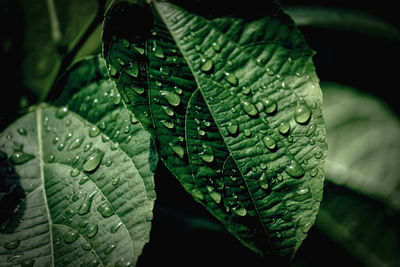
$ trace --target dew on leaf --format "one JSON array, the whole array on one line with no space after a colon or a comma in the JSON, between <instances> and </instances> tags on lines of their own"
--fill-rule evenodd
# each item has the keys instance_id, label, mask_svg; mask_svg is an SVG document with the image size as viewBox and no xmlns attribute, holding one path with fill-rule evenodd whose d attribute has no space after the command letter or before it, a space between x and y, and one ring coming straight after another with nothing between
<instances>
[{"instance_id":1,"label":"dew on leaf","mask_svg":"<svg viewBox=\"0 0 400 267\"><path fill-rule=\"evenodd\" d=\"M225 79L229 84L233 86L237 86L238 84L238 80L235 74L230 73L226 72L225 73Z\"/></svg>"},{"instance_id":2,"label":"dew on leaf","mask_svg":"<svg viewBox=\"0 0 400 267\"><path fill-rule=\"evenodd\" d=\"M175 125L173 124L175 123L165 120L160 120L161 124L165 127L169 129L173 129Z\"/></svg>"},{"instance_id":3,"label":"dew on leaf","mask_svg":"<svg viewBox=\"0 0 400 267\"><path fill-rule=\"evenodd\" d=\"M137 78L139 73L139 71L138 64L136 62L132 62L129 67L125 69L125 73L126 73L131 76L135 78Z\"/></svg>"},{"instance_id":4,"label":"dew on leaf","mask_svg":"<svg viewBox=\"0 0 400 267\"><path fill-rule=\"evenodd\" d=\"M78 209L78 214L80 215L84 215L90 212L91 204L92 206L93 199L96 193L95 191L88 196L86 194L84 201L83 201Z\"/></svg>"},{"instance_id":5,"label":"dew on leaf","mask_svg":"<svg viewBox=\"0 0 400 267\"><path fill-rule=\"evenodd\" d=\"M238 215L243 217L244 216L247 214L247 210L243 207L235 207L231 210L235 211L233 212Z\"/></svg>"},{"instance_id":6,"label":"dew on leaf","mask_svg":"<svg viewBox=\"0 0 400 267\"><path fill-rule=\"evenodd\" d=\"M20 261L20 266L23 267L32 267L34 265L35 261L34 259L27 259L23 260L21 263Z\"/></svg>"},{"instance_id":7,"label":"dew on leaf","mask_svg":"<svg viewBox=\"0 0 400 267\"><path fill-rule=\"evenodd\" d=\"M214 158L214 153L211 147L206 145L203 145L203 150L200 152L198 154L201 159L206 162L209 163L213 162Z\"/></svg>"},{"instance_id":8,"label":"dew on leaf","mask_svg":"<svg viewBox=\"0 0 400 267\"><path fill-rule=\"evenodd\" d=\"M266 98L262 99L262 102L265 108L265 110L267 114L271 114L275 113L277 109L277 105L276 101L269 98Z\"/></svg>"},{"instance_id":9,"label":"dew on leaf","mask_svg":"<svg viewBox=\"0 0 400 267\"><path fill-rule=\"evenodd\" d=\"M4 248L10 250L16 249L20 244L20 240L12 240L14 241L10 241L4 244Z\"/></svg>"},{"instance_id":10,"label":"dew on leaf","mask_svg":"<svg viewBox=\"0 0 400 267\"><path fill-rule=\"evenodd\" d=\"M90 150L92 148L93 144L94 143L90 142L88 143L84 146L83 151L86 152Z\"/></svg>"},{"instance_id":11,"label":"dew on leaf","mask_svg":"<svg viewBox=\"0 0 400 267\"><path fill-rule=\"evenodd\" d=\"M220 193L214 191L209 193L210 196L213 200L215 202L218 204L221 202L221 198L222 198Z\"/></svg>"},{"instance_id":12,"label":"dew on leaf","mask_svg":"<svg viewBox=\"0 0 400 267\"><path fill-rule=\"evenodd\" d=\"M69 111L67 107L61 107L57 109L55 113L56 118L61 119L62 119L66 116L68 115Z\"/></svg>"},{"instance_id":13,"label":"dew on leaf","mask_svg":"<svg viewBox=\"0 0 400 267\"><path fill-rule=\"evenodd\" d=\"M300 165L294 160L291 160L290 164L286 167L285 172L290 176L296 178L300 178L304 176L304 171Z\"/></svg>"},{"instance_id":14,"label":"dew on leaf","mask_svg":"<svg viewBox=\"0 0 400 267\"><path fill-rule=\"evenodd\" d=\"M311 177L315 177L318 173L318 168L315 168L310 171L310 175Z\"/></svg>"},{"instance_id":15,"label":"dew on leaf","mask_svg":"<svg viewBox=\"0 0 400 267\"><path fill-rule=\"evenodd\" d=\"M79 175L80 173L80 171L76 168L75 168L70 171L70 175L71 177L75 177Z\"/></svg>"},{"instance_id":16,"label":"dew on leaf","mask_svg":"<svg viewBox=\"0 0 400 267\"><path fill-rule=\"evenodd\" d=\"M251 131L249 129L245 129L244 132L244 136L249 137L252 135Z\"/></svg>"},{"instance_id":17,"label":"dew on leaf","mask_svg":"<svg viewBox=\"0 0 400 267\"><path fill-rule=\"evenodd\" d=\"M21 127L20 129L19 127L17 131L20 135L25 136L27 135L27 130L26 129Z\"/></svg>"},{"instance_id":18,"label":"dew on leaf","mask_svg":"<svg viewBox=\"0 0 400 267\"><path fill-rule=\"evenodd\" d=\"M116 179L115 177L112 181L112 185L114 186L117 186L120 180L120 179L118 176Z\"/></svg>"},{"instance_id":19,"label":"dew on leaf","mask_svg":"<svg viewBox=\"0 0 400 267\"><path fill-rule=\"evenodd\" d=\"M214 61L213 63L212 59L207 59L203 58L201 61L201 68L200 66L201 71L206 72L204 73L208 73L212 71L214 65Z\"/></svg>"},{"instance_id":20,"label":"dew on leaf","mask_svg":"<svg viewBox=\"0 0 400 267\"><path fill-rule=\"evenodd\" d=\"M267 175L264 173L262 173L262 174L258 180L258 182L261 188L265 190L269 188L269 184L267 179Z\"/></svg>"},{"instance_id":21,"label":"dew on leaf","mask_svg":"<svg viewBox=\"0 0 400 267\"><path fill-rule=\"evenodd\" d=\"M35 158L35 156L24 152L22 151L15 151L11 156L10 158L13 164L18 165L23 164L34 158Z\"/></svg>"},{"instance_id":22,"label":"dew on leaf","mask_svg":"<svg viewBox=\"0 0 400 267\"><path fill-rule=\"evenodd\" d=\"M212 43L212 47L216 52L220 52L221 48L220 44L218 42L214 42Z\"/></svg>"},{"instance_id":23,"label":"dew on leaf","mask_svg":"<svg viewBox=\"0 0 400 267\"><path fill-rule=\"evenodd\" d=\"M170 74L170 71L169 66L165 65L166 66L161 66L160 69L159 68L161 74L168 75Z\"/></svg>"},{"instance_id":24,"label":"dew on leaf","mask_svg":"<svg viewBox=\"0 0 400 267\"><path fill-rule=\"evenodd\" d=\"M111 227L110 230L111 233L116 233L120 228L123 224L121 221Z\"/></svg>"},{"instance_id":25,"label":"dew on leaf","mask_svg":"<svg viewBox=\"0 0 400 267\"><path fill-rule=\"evenodd\" d=\"M87 250L87 251L92 249L92 245L90 243L86 242L85 242L81 244L82 249Z\"/></svg>"},{"instance_id":26,"label":"dew on leaf","mask_svg":"<svg viewBox=\"0 0 400 267\"><path fill-rule=\"evenodd\" d=\"M165 114L171 117L172 116L174 116L174 112L170 107L166 106L162 106L162 108Z\"/></svg>"},{"instance_id":27,"label":"dew on leaf","mask_svg":"<svg viewBox=\"0 0 400 267\"><path fill-rule=\"evenodd\" d=\"M84 184L88 181L89 181L89 177L88 176L84 176L80 179L79 184L79 185L83 185Z\"/></svg>"},{"instance_id":28,"label":"dew on leaf","mask_svg":"<svg viewBox=\"0 0 400 267\"><path fill-rule=\"evenodd\" d=\"M191 192L191 194L192 194L194 198L202 200L204 199L204 195L203 194L198 188L194 188Z\"/></svg>"},{"instance_id":29,"label":"dew on leaf","mask_svg":"<svg viewBox=\"0 0 400 267\"><path fill-rule=\"evenodd\" d=\"M184 148L180 145L175 144L171 143L169 143L170 148L172 149L179 158L183 159L184 155Z\"/></svg>"},{"instance_id":30,"label":"dew on leaf","mask_svg":"<svg viewBox=\"0 0 400 267\"><path fill-rule=\"evenodd\" d=\"M283 135L287 135L288 134L290 130L290 126L289 122L285 121L286 122L281 122L278 127L279 132Z\"/></svg>"},{"instance_id":31,"label":"dew on leaf","mask_svg":"<svg viewBox=\"0 0 400 267\"><path fill-rule=\"evenodd\" d=\"M227 131L232 135L236 135L238 133L239 127L239 126L236 120L232 120L234 121L228 122L228 124L226 126Z\"/></svg>"},{"instance_id":32,"label":"dew on leaf","mask_svg":"<svg viewBox=\"0 0 400 267\"><path fill-rule=\"evenodd\" d=\"M92 238L97 234L98 230L98 225L96 222L96 224L89 226L89 227L85 233L88 238Z\"/></svg>"},{"instance_id":33,"label":"dew on leaf","mask_svg":"<svg viewBox=\"0 0 400 267\"><path fill-rule=\"evenodd\" d=\"M264 136L262 140L265 146L270 150L275 150L277 147L276 142L273 137L266 135L268 136Z\"/></svg>"},{"instance_id":34,"label":"dew on leaf","mask_svg":"<svg viewBox=\"0 0 400 267\"><path fill-rule=\"evenodd\" d=\"M181 98L180 96L172 92L166 91L160 91L161 94L170 105L174 106L178 106L180 104Z\"/></svg>"},{"instance_id":35,"label":"dew on leaf","mask_svg":"<svg viewBox=\"0 0 400 267\"><path fill-rule=\"evenodd\" d=\"M311 115L311 110L309 106L306 103L302 102L301 101L296 107L294 114L294 118L297 123L301 124L305 124L309 122Z\"/></svg>"},{"instance_id":36,"label":"dew on leaf","mask_svg":"<svg viewBox=\"0 0 400 267\"><path fill-rule=\"evenodd\" d=\"M116 244L110 243L112 244L108 244L104 251L104 253L108 255L109 254L118 246Z\"/></svg>"},{"instance_id":37,"label":"dew on leaf","mask_svg":"<svg viewBox=\"0 0 400 267\"><path fill-rule=\"evenodd\" d=\"M79 233L77 231L73 230L68 232L64 235L64 242L68 244L71 243L72 243L78 239L79 237Z\"/></svg>"},{"instance_id":38,"label":"dew on leaf","mask_svg":"<svg viewBox=\"0 0 400 267\"><path fill-rule=\"evenodd\" d=\"M97 150L88 157L82 167L82 169L86 172L91 172L97 169L101 162L104 156L104 152L100 150Z\"/></svg>"},{"instance_id":39,"label":"dew on leaf","mask_svg":"<svg viewBox=\"0 0 400 267\"><path fill-rule=\"evenodd\" d=\"M105 202L104 202L98 206L97 209L101 215L105 218L112 216L114 213L113 209L112 208L109 203Z\"/></svg>"},{"instance_id":40,"label":"dew on leaf","mask_svg":"<svg viewBox=\"0 0 400 267\"><path fill-rule=\"evenodd\" d=\"M258 115L258 111L254 105L250 102L246 100L241 100L240 104L241 104L242 109L250 116L254 117L254 116Z\"/></svg>"},{"instance_id":41,"label":"dew on leaf","mask_svg":"<svg viewBox=\"0 0 400 267\"><path fill-rule=\"evenodd\" d=\"M151 50L153 53L155 57L162 59L166 58L165 57L162 47L158 44L156 40L153 40L153 45Z\"/></svg>"},{"instance_id":42,"label":"dew on leaf","mask_svg":"<svg viewBox=\"0 0 400 267\"><path fill-rule=\"evenodd\" d=\"M50 163L54 162L55 158L56 157L52 154L51 154L48 159L49 164Z\"/></svg>"},{"instance_id":43,"label":"dew on leaf","mask_svg":"<svg viewBox=\"0 0 400 267\"><path fill-rule=\"evenodd\" d=\"M68 147L69 152L70 151L75 149L79 147L80 147L84 140L84 138L77 138L73 141L72 141Z\"/></svg>"}]
</instances>

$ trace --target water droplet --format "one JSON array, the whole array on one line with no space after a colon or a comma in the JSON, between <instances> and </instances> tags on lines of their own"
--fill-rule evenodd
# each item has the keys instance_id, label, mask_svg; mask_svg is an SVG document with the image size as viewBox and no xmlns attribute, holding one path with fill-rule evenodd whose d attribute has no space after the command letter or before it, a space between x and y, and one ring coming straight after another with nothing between
<instances>
[{"instance_id":1,"label":"water droplet","mask_svg":"<svg viewBox=\"0 0 400 267\"><path fill-rule=\"evenodd\" d=\"M14 241L10 241L4 244L4 248L10 250L16 249L19 245L20 244L20 240L12 240Z\"/></svg>"},{"instance_id":2,"label":"water droplet","mask_svg":"<svg viewBox=\"0 0 400 267\"><path fill-rule=\"evenodd\" d=\"M83 151L86 152L90 150L93 144L94 143L90 142L88 143L84 146Z\"/></svg>"},{"instance_id":3,"label":"water droplet","mask_svg":"<svg viewBox=\"0 0 400 267\"><path fill-rule=\"evenodd\" d=\"M80 173L80 171L76 168L75 168L70 171L70 175L71 177L75 177L79 175Z\"/></svg>"},{"instance_id":4,"label":"water droplet","mask_svg":"<svg viewBox=\"0 0 400 267\"><path fill-rule=\"evenodd\" d=\"M218 42L214 42L212 43L212 47L216 52L220 52L221 48L221 47Z\"/></svg>"},{"instance_id":5,"label":"water droplet","mask_svg":"<svg viewBox=\"0 0 400 267\"><path fill-rule=\"evenodd\" d=\"M323 157L323 153L320 151L319 151L315 153L314 156L316 159L321 159Z\"/></svg>"},{"instance_id":6,"label":"water droplet","mask_svg":"<svg viewBox=\"0 0 400 267\"><path fill-rule=\"evenodd\" d=\"M310 120L311 114L311 110L309 106L306 103L302 102L298 104L295 110L294 117L295 121L300 124L306 124Z\"/></svg>"},{"instance_id":7,"label":"water droplet","mask_svg":"<svg viewBox=\"0 0 400 267\"><path fill-rule=\"evenodd\" d=\"M177 154L179 158L183 159L184 155L184 148L182 146L171 143L169 143L170 148Z\"/></svg>"},{"instance_id":8,"label":"water droplet","mask_svg":"<svg viewBox=\"0 0 400 267\"><path fill-rule=\"evenodd\" d=\"M70 151L79 147L80 147L84 140L84 138L76 138L75 140L71 142L72 143L68 146L68 150Z\"/></svg>"},{"instance_id":9,"label":"water droplet","mask_svg":"<svg viewBox=\"0 0 400 267\"><path fill-rule=\"evenodd\" d=\"M116 244L111 243L110 245L109 243L104 251L106 255L107 253L107 255L111 253L116 247Z\"/></svg>"},{"instance_id":10,"label":"water droplet","mask_svg":"<svg viewBox=\"0 0 400 267\"><path fill-rule=\"evenodd\" d=\"M268 75L273 76L275 73L272 69L268 68L266 68L266 71Z\"/></svg>"},{"instance_id":11,"label":"water droplet","mask_svg":"<svg viewBox=\"0 0 400 267\"><path fill-rule=\"evenodd\" d=\"M310 175L311 177L315 177L318 173L318 168L315 168L310 171Z\"/></svg>"},{"instance_id":12,"label":"water droplet","mask_svg":"<svg viewBox=\"0 0 400 267\"><path fill-rule=\"evenodd\" d=\"M276 150L277 147L276 142L272 137L267 135L268 136L264 136L262 140L265 146L270 150Z\"/></svg>"},{"instance_id":13,"label":"water droplet","mask_svg":"<svg viewBox=\"0 0 400 267\"><path fill-rule=\"evenodd\" d=\"M112 181L112 185L114 186L117 186L120 180L120 179L118 176L116 179L115 177Z\"/></svg>"},{"instance_id":14,"label":"water droplet","mask_svg":"<svg viewBox=\"0 0 400 267\"><path fill-rule=\"evenodd\" d=\"M199 45L195 45L195 49L198 53L199 52L201 51L201 47Z\"/></svg>"},{"instance_id":15,"label":"water droplet","mask_svg":"<svg viewBox=\"0 0 400 267\"><path fill-rule=\"evenodd\" d=\"M258 182L261 188L265 190L267 190L269 187L269 185L266 174L264 173L262 173L262 174L258 180Z\"/></svg>"},{"instance_id":16,"label":"water droplet","mask_svg":"<svg viewBox=\"0 0 400 267\"><path fill-rule=\"evenodd\" d=\"M226 126L227 131L232 135L236 135L238 133L239 127L239 126L236 120L229 122L228 123Z\"/></svg>"},{"instance_id":17,"label":"water droplet","mask_svg":"<svg viewBox=\"0 0 400 267\"><path fill-rule=\"evenodd\" d=\"M169 116L173 116L174 114L174 112L170 107L166 106L162 106L162 108L165 114Z\"/></svg>"},{"instance_id":18,"label":"water droplet","mask_svg":"<svg viewBox=\"0 0 400 267\"><path fill-rule=\"evenodd\" d=\"M160 121L164 127L168 128L169 129L173 129L175 125L173 124L175 123L165 120L160 120Z\"/></svg>"},{"instance_id":19,"label":"water droplet","mask_svg":"<svg viewBox=\"0 0 400 267\"><path fill-rule=\"evenodd\" d=\"M34 259L25 259L27 260L22 260L24 261L20 262L21 267L32 267L34 265L35 261Z\"/></svg>"},{"instance_id":20,"label":"water droplet","mask_svg":"<svg viewBox=\"0 0 400 267\"><path fill-rule=\"evenodd\" d=\"M300 178L304 176L304 171L300 165L294 160L291 160L290 164L286 167L285 171L288 175L293 177L296 178Z\"/></svg>"},{"instance_id":21,"label":"water droplet","mask_svg":"<svg viewBox=\"0 0 400 267\"><path fill-rule=\"evenodd\" d=\"M100 133L99 127L98 129L96 126L93 126L89 128L89 133L88 131L89 137L93 138L99 135Z\"/></svg>"},{"instance_id":22,"label":"water droplet","mask_svg":"<svg viewBox=\"0 0 400 267\"><path fill-rule=\"evenodd\" d=\"M97 151L91 154L86 160L82 167L82 169L86 172L91 172L97 169L97 168L100 164L103 158L104 154L104 152L100 150L97 150Z\"/></svg>"},{"instance_id":23,"label":"water droplet","mask_svg":"<svg viewBox=\"0 0 400 267\"><path fill-rule=\"evenodd\" d=\"M315 124L311 124L308 129L307 131L307 135L310 136L315 132L317 127L316 126Z\"/></svg>"},{"instance_id":24,"label":"water droplet","mask_svg":"<svg viewBox=\"0 0 400 267\"><path fill-rule=\"evenodd\" d=\"M128 43L130 42L125 39L122 39L121 41L122 45L126 48L129 48L130 43Z\"/></svg>"},{"instance_id":25,"label":"water droplet","mask_svg":"<svg viewBox=\"0 0 400 267\"><path fill-rule=\"evenodd\" d=\"M77 240L79 237L80 236L78 232L74 230L67 232L64 236L64 242L67 243L71 243Z\"/></svg>"},{"instance_id":26,"label":"water droplet","mask_svg":"<svg viewBox=\"0 0 400 267\"><path fill-rule=\"evenodd\" d=\"M120 228L123 224L121 221L111 227L110 230L111 233L116 233Z\"/></svg>"},{"instance_id":27,"label":"water droplet","mask_svg":"<svg viewBox=\"0 0 400 267\"><path fill-rule=\"evenodd\" d=\"M20 135L25 136L27 135L27 130L24 128L19 128L17 131Z\"/></svg>"},{"instance_id":28,"label":"water droplet","mask_svg":"<svg viewBox=\"0 0 400 267\"><path fill-rule=\"evenodd\" d=\"M13 164L18 165L23 164L34 158L35 158L35 156L24 152L22 151L15 151L11 156L10 158Z\"/></svg>"},{"instance_id":29,"label":"water droplet","mask_svg":"<svg viewBox=\"0 0 400 267\"><path fill-rule=\"evenodd\" d=\"M206 132L198 127L198 133L200 136L204 136L206 133Z\"/></svg>"},{"instance_id":30,"label":"water droplet","mask_svg":"<svg viewBox=\"0 0 400 267\"><path fill-rule=\"evenodd\" d=\"M247 137L250 137L252 134L250 130L249 129L245 129L244 131L244 135Z\"/></svg>"},{"instance_id":31,"label":"water droplet","mask_svg":"<svg viewBox=\"0 0 400 267\"><path fill-rule=\"evenodd\" d=\"M112 208L108 202L104 202L98 206L97 209L104 218L106 218L111 216L115 213L114 212Z\"/></svg>"},{"instance_id":32,"label":"water droplet","mask_svg":"<svg viewBox=\"0 0 400 267\"><path fill-rule=\"evenodd\" d=\"M134 63L131 63L129 67L125 69L125 73L126 73L131 76L135 78L137 78L139 73L139 71L138 64L136 62L132 62Z\"/></svg>"},{"instance_id":33,"label":"water droplet","mask_svg":"<svg viewBox=\"0 0 400 267\"><path fill-rule=\"evenodd\" d=\"M107 159L104 164L106 167L110 167L111 166L113 162L109 159Z\"/></svg>"},{"instance_id":34,"label":"water droplet","mask_svg":"<svg viewBox=\"0 0 400 267\"><path fill-rule=\"evenodd\" d=\"M89 227L86 232L87 233L85 233L88 238L92 238L97 234L98 230L98 225L96 222L96 224L89 226Z\"/></svg>"},{"instance_id":35,"label":"water droplet","mask_svg":"<svg viewBox=\"0 0 400 267\"><path fill-rule=\"evenodd\" d=\"M262 102L265 108L266 113L269 114L273 114L277 109L277 105L276 101L273 100L269 98L266 98L262 99Z\"/></svg>"},{"instance_id":36,"label":"water droplet","mask_svg":"<svg viewBox=\"0 0 400 267\"><path fill-rule=\"evenodd\" d=\"M242 89L242 94L247 95L251 93L251 91L250 87L247 87L243 86Z\"/></svg>"},{"instance_id":37,"label":"water droplet","mask_svg":"<svg viewBox=\"0 0 400 267\"><path fill-rule=\"evenodd\" d=\"M53 144L55 144L59 141L59 137L57 136L55 136L52 141Z\"/></svg>"},{"instance_id":38,"label":"water droplet","mask_svg":"<svg viewBox=\"0 0 400 267\"><path fill-rule=\"evenodd\" d=\"M290 126L289 122L285 121L286 122L281 122L278 127L279 132L283 135L287 135L288 134L290 130Z\"/></svg>"},{"instance_id":39,"label":"water droplet","mask_svg":"<svg viewBox=\"0 0 400 267\"><path fill-rule=\"evenodd\" d=\"M258 114L258 112L255 106L251 103L250 102L245 100L241 100L240 105L241 103L241 106L246 113L250 116L257 116Z\"/></svg>"},{"instance_id":40,"label":"water droplet","mask_svg":"<svg viewBox=\"0 0 400 267\"><path fill-rule=\"evenodd\" d=\"M81 244L82 249L87 250L87 251L92 249L92 245L89 243L85 242Z\"/></svg>"},{"instance_id":41,"label":"water droplet","mask_svg":"<svg viewBox=\"0 0 400 267\"><path fill-rule=\"evenodd\" d=\"M203 150L200 152L198 154L202 160L208 163L211 163L214 159L214 155L213 151L211 147L206 145L203 145Z\"/></svg>"},{"instance_id":42,"label":"water droplet","mask_svg":"<svg viewBox=\"0 0 400 267\"><path fill-rule=\"evenodd\" d=\"M201 61L201 71L208 73L212 71L214 64L212 60L211 59L207 59L203 58Z\"/></svg>"},{"instance_id":43,"label":"water droplet","mask_svg":"<svg viewBox=\"0 0 400 267\"><path fill-rule=\"evenodd\" d=\"M238 80L236 76L234 76L236 75L231 73L225 72L225 79L227 82L233 86L237 86L238 84Z\"/></svg>"},{"instance_id":44,"label":"water droplet","mask_svg":"<svg viewBox=\"0 0 400 267\"><path fill-rule=\"evenodd\" d=\"M221 201L221 194L217 192L214 191L209 193L210 197L214 200L212 201L216 202L218 205Z\"/></svg>"},{"instance_id":45,"label":"water droplet","mask_svg":"<svg viewBox=\"0 0 400 267\"><path fill-rule=\"evenodd\" d=\"M65 147L65 144L64 143L60 143L57 148L58 151L62 151Z\"/></svg>"},{"instance_id":46,"label":"water droplet","mask_svg":"<svg viewBox=\"0 0 400 267\"><path fill-rule=\"evenodd\" d=\"M169 66L165 65L166 66L160 66L160 69L159 69L161 73L161 74L168 75L170 74L170 71Z\"/></svg>"},{"instance_id":47,"label":"water droplet","mask_svg":"<svg viewBox=\"0 0 400 267\"><path fill-rule=\"evenodd\" d=\"M50 163L54 162L55 158L56 157L52 154L51 154L48 159L49 164Z\"/></svg>"},{"instance_id":48,"label":"water droplet","mask_svg":"<svg viewBox=\"0 0 400 267\"><path fill-rule=\"evenodd\" d=\"M282 234L280 232L276 232L276 236L278 239L282 238Z\"/></svg>"},{"instance_id":49,"label":"water droplet","mask_svg":"<svg viewBox=\"0 0 400 267\"><path fill-rule=\"evenodd\" d=\"M264 170L267 168L267 164L265 163L260 163L260 167L263 171Z\"/></svg>"},{"instance_id":50,"label":"water droplet","mask_svg":"<svg viewBox=\"0 0 400 267\"><path fill-rule=\"evenodd\" d=\"M283 177L282 174L279 173L279 175L278 173L276 178L279 182L283 181Z\"/></svg>"},{"instance_id":51,"label":"water droplet","mask_svg":"<svg viewBox=\"0 0 400 267\"><path fill-rule=\"evenodd\" d=\"M166 91L161 91L161 94L170 105L174 106L178 106L180 104L180 100L181 100L180 96L172 92Z\"/></svg>"},{"instance_id":52,"label":"water droplet","mask_svg":"<svg viewBox=\"0 0 400 267\"><path fill-rule=\"evenodd\" d=\"M87 176L83 176L79 182L79 185L83 185L84 184L88 181L89 181L89 177Z\"/></svg>"},{"instance_id":53,"label":"water droplet","mask_svg":"<svg viewBox=\"0 0 400 267\"><path fill-rule=\"evenodd\" d=\"M136 46L133 46L134 49L139 53L143 55L144 53L144 48Z\"/></svg>"},{"instance_id":54,"label":"water droplet","mask_svg":"<svg viewBox=\"0 0 400 267\"><path fill-rule=\"evenodd\" d=\"M164 53L163 52L162 47L158 44L156 40L153 40L153 44L152 51L153 52L155 57L162 59L166 58L165 57Z\"/></svg>"},{"instance_id":55,"label":"water droplet","mask_svg":"<svg viewBox=\"0 0 400 267\"><path fill-rule=\"evenodd\" d=\"M204 195L203 194L198 188L194 188L191 192L191 194L192 194L194 198L202 200L204 199Z\"/></svg>"},{"instance_id":56,"label":"water droplet","mask_svg":"<svg viewBox=\"0 0 400 267\"><path fill-rule=\"evenodd\" d=\"M78 210L78 214L80 215L84 215L90 212L91 204L92 206L93 197L95 196L96 192L92 192L87 198L87 195L86 195L84 200L81 204Z\"/></svg>"},{"instance_id":57,"label":"water droplet","mask_svg":"<svg viewBox=\"0 0 400 267\"><path fill-rule=\"evenodd\" d=\"M243 217L244 216L247 214L247 210L243 207L234 207L232 210L238 215Z\"/></svg>"},{"instance_id":58,"label":"water droplet","mask_svg":"<svg viewBox=\"0 0 400 267\"><path fill-rule=\"evenodd\" d=\"M56 118L61 119L62 119L66 116L67 116L69 112L67 107L61 107L57 109L55 114Z\"/></svg>"}]
</instances>

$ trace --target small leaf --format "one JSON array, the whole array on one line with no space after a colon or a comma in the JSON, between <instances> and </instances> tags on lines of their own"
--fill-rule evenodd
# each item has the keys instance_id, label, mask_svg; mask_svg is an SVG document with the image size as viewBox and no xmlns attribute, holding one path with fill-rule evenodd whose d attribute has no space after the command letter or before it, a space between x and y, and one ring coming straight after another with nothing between
<instances>
[{"instance_id":1,"label":"small leaf","mask_svg":"<svg viewBox=\"0 0 400 267\"><path fill-rule=\"evenodd\" d=\"M246 12L239 12L231 2L218 12L205 12L207 5L196 3L197 7L185 9L166 2L156 2L148 6L142 1L117 1L106 13L103 38L105 59L111 67L117 69L114 79L123 99L129 108L157 140L160 158L189 193L216 217L244 244L260 254L270 254L288 259L292 257L306 235L304 226L313 224L321 200L324 175L324 157L326 150L324 123L321 108L322 97L312 62L313 53L307 46L302 37L275 3L268 2L267 13L248 17ZM138 77L126 76L118 61L136 62L141 66ZM137 86L143 87L143 93L138 94L128 89ZM321 170L317 175L310 175L315 167ZM145 48L144 53L137 53L136 47ZM313 135L308 135L310 128L314 129ZM310 139L319 142L311 146ZM284 128L280 125L284 122L289 124ZM142 25L133 29L130 25ZM208 16L197 13L204 11ZM166 76L164 69L170 70Z\"/></svg>"}]
</instances>

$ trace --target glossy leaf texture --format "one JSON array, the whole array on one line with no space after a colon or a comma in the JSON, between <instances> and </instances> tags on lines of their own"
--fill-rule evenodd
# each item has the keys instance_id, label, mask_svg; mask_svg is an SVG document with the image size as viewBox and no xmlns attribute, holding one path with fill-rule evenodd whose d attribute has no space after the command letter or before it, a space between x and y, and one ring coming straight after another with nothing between
<instances>
[{"instance_id":1,"label":"glossy leaf texture","mask_svg":"<svg viewBox=\"0 0 400 267\"><path fill-rule=\"evenodd\" d=\"M167 2L156 2L149 5L139 1L116 1L106 14L103 37L103 51L109 70L128 108L133 111L140 122L155 136L160 157L189 193L216 217L245 245L259 253L290 259L300 245L314 221L321 200L325 171L324 164L326 151L325 128L321 109L322 97L312 61L313 54L296 28L275 2L268 2L264 14L241 12L234 8L235 4L221 5L227 9L210 9L207 5L193 6L190 11Z\"/></svg>"},{"instance_id":2,"label":"glossy leaf texture","mask_svg":"<svg viewBox=\"0 0 400 267\"><path fill-rule=\"evenodd\" d=\"M91 266L120 265L135 265L145 243L149 242L154 196L152 177L140 175L152 170L149 166L139 165L137 169L135 165L136 160L144 161L144 154L149 155L149 145L146 152L126 149L127 144L135 145L135 138L150 145L149 134L141 134L144 130L134 129L129 112L122 110L122 103L117 101L111 102L113 107L109 107L109 100L119 98L114 83L102 75L105 62L96 57L77 64L64 78L66 93L57 104L64 103L69 106L42 106L27 114L8 127L0 136L1 148L11 160L19 177L19 184L25 195L1 231L0 266L13 266L17 264L24 266L54 266L77 265ZM128 132L117 136L115 132L97 127L95 122L105 122L115 126L126 125L128 117L131 137L127 137ZM99 106L91 108L89 114L77 108L85 103L90 105L88 98L96 96ZM119 111L118 119L111 111Z\"/></svg>"},{"instance_id":3,"label":"glossy leaf texture","mask_svg":"<svg viewBox=\"0 0 400 267\"><path fill-rule=\"evenodd\" d=\"M330 238L344 248L364 266L396 266L400 262L398 237L400 233L399 221L399 185L400 181L398 160L400 151L400 125L398 117L382 102L370 95L361 92L351 87L333 83L321 83L324 94L324 113L327 125L328 142L330 147L327 159L327 185L316 224Z\"/></svg>"}]
</instances>

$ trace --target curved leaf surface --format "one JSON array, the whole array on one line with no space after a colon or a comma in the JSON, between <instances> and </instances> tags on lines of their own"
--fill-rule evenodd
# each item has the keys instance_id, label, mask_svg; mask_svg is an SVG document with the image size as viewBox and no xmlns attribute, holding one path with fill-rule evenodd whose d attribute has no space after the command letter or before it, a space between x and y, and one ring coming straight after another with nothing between
<instances>
[{"instance_id":1,"label":"curved leaf surface","mask_svg":"<svg viewBox=\"0 0 400 267\"><path fill-rule=\"evenodd\" d=\"M299 32L275 3L268 3L268 16L245 18L219 15L207 18L166 2L154 3L148 7L140 1L117 1L107 12L104 27L104 54L111 75L115 80L125 102L138 118L156 136L160 157L189 193L215 216L243 243L254 251L291 258L313 224L321 200L324 175L324 161L326 149L324 123L321 110L322 97L312 62L313 52L308 48Z\"/></svg>"},{"instance_id":2,"label":"curved leaf surface","mask_svg":"<svg viewBox=\"0 0 400 267\"><path fill-rule=\"evenodd\" d=\"M66 87L74 88L73 81L83 82L82 77L94 78L72 96L73 101L66 103L72 108L60 107L39 107L34 111L26 115L7 128L0 136L1 147L15 165L16 173L20 176L19 183L26 196L22 200L1 232L0 261L2 266L12 266L16 264L45 266L66 265L104 266L110 264L122 265L135 264L145 244L149 239L154 198L152 179L141 176L135 166L135 161L150 153L149 148L141 155L138 150L127 150L121 141L128 140L133 146L135 137L150 144L148 133L147 140L133 124L129 130L131 134L138 132L131 138L127 138L126 133L118 136L113 132L98 128L94 123L102 120L117 127L124 124L130 113L121 109L122 104L116 101L111 104L121 113L117 119L108 104L112 90L116 94L110 98L118 99L116 90L111 81L99 79L100 60L96 58L80 64L66 76L72 79ZM72 111L82 105L86 97L92 97L91 93L97 96L97 102L105 105L90 108L91 116L83 110L76 109L78 113ZM150 171L149 166L142 165L141 170L143 174ZM95 75L81 76L85 70ZM86 119L78 114L87 115Z\"/></svg>"}]
</instances>

